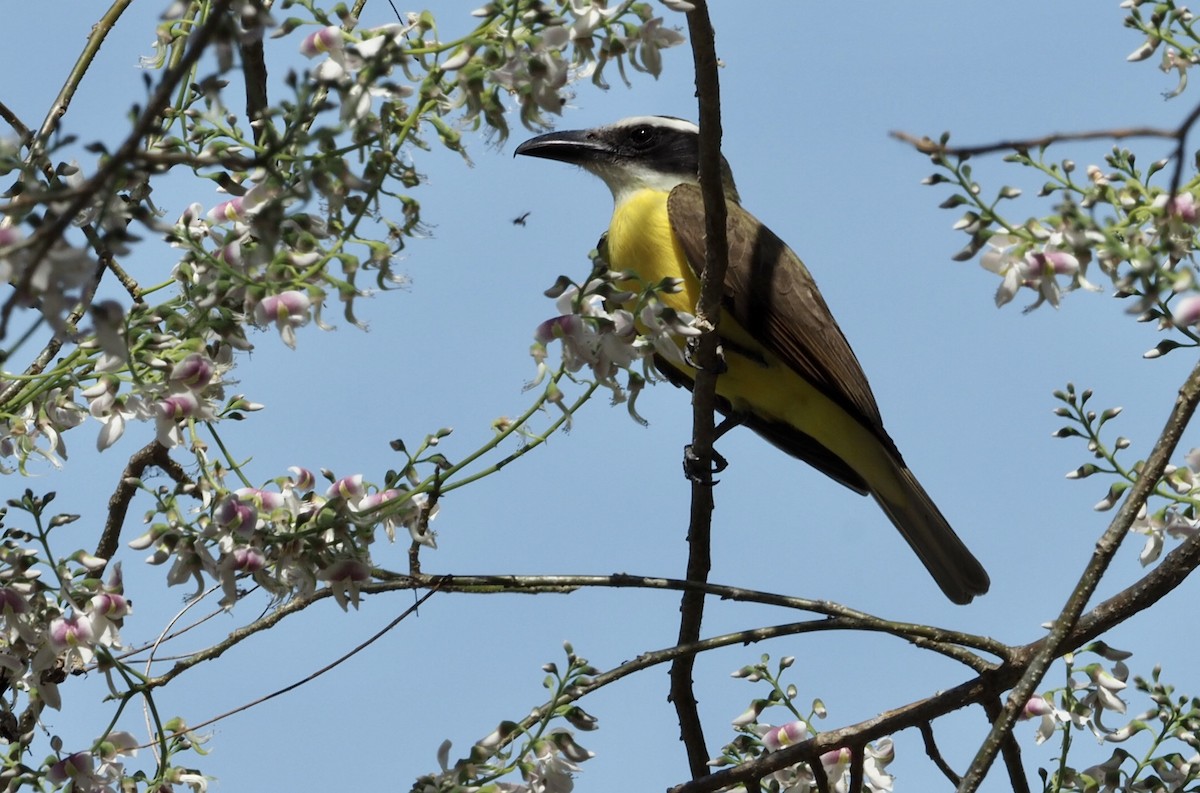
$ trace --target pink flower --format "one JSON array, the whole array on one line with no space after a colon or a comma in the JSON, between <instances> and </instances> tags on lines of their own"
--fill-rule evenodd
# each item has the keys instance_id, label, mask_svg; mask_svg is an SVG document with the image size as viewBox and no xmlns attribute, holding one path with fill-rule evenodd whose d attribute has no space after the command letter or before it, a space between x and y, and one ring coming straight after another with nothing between
<instances>
[{"instance_id":1,"label":"pink flower","mask_svg":"<svg viewBox=\"0 0 1200 793\"><path fill-rule=\"evenodd\" d=\"M318 55L342 51L344 42L341 28L334 26L328 26L317 31L306 37L301 44L300 51L305 57L312 58Z\"/></svg>"},{"instance_id":2,"label":"pink flower","mask_svg":"<svg viewBox=\"0 0 1200 793\"><path fill-rule=\"evenodd\" d=\"M1184 326L1194 325L1200 322L1200 295L1192 295L1178 302L1173 308L1172 315L1175 325Z\"/></svg>"},{"instance_id":3,"label":"pink flower","mask_svg":"<svg viewBox=\"0 0 1200 793\"><path fill-rule=\"evenodd\" d=\"M292 482L293 486L302 490L307 490L312 489L315 484L315 475L308 469L297 466L291 466L288 470L292 475Z\"/></svg>"},{"instance_id":4,"label":"pink flower","mask_svg":"<svg viewBox=\"0 0 1200 793\"><path fill-rule=\"evenodd\" d=\"M359 604L360 594L359 585L370 578L370 566L362 560L350 558L337 560L316 574L318 579L328 582L330 591L338 605L345 611L351 603L356 609Z\"/></svg>"},{"instance_id":5,"label":"pink flower","mask_svg":"<svg viewBox=\"0 0 1200 793\"><path fill-rule=\"evenodd\" d=\"M284 343L292 349L296 348L296 338L294 329L308 323L311 302L305 293L295 290L291 290L275 295L267 296L254 307L254 319L256 324L263 325L274 322Z\"/></svg>"},{"instance_id":6,"label":"pink flower","mask_svg":"<svg viewBox=\"0 0 1200 793\"><path fill-rule=\"evenodd\" d=\"M84 645L85 646L91 644L93 637L92 628L89 622L77 614L67 617L59 617L51 622L49 635L51 646L59 651Z\"/></svg>"},{"instance_id":7,"label":"pink flower","mask_svg":"<svg viewBox=\"0 0 1200 793\"><path fill-rule=\"evenodd\" d=\"M169 376L169 380L187 387L192 390L201 390L211 381L216 369L212 362L207 356L200 353L191 353L174 366Z\"/></svg>"},{"instance_id":8,"label":"pink flower","mask_svg":"<svg viewBox=\"0 0 1200 793\"><path fill-rule=\"evenodd\" d=\"M61 785L69 781L73 781L72 790L92 790L95 782L99 781L94 774L95 762L94 758L89 752L77 752L53 764L47 772L47 780L56 785Z\"/></svg>"},{"instance_id":9,"label":"pink flower","mask_svg":"<svg viewBox=\"0 0 1200 793\"><path fill-rule=\"evenodd\" d=\"M808 727L807 723L801 720L796 720L772 729L763 735L763 742L769 751L775 751L781 748L786 747L805 740L809 737Z\"/></svg>"},{"instance_id":10,"label":"pink flower","mask_svg":"<svg viewBox=\"0 0 1200 793\"><path fill-rule=\"evenodd\" d=\"M67 668L71 668L70 658L75 657L81 666L90 663L95 656L92 648L94 641L94 631L91 621L78 614L74 614L69 617L59 617L52 621L49 628L49 644L52 649L65 655Z\"/></svg>"},{"instance_id":11,"label":"pink flower","mask_svg":"<svg viewBox=\"0 0 1200 793\"><path fill-rule=\"evenodd\" d=\"M260 550L253 548L246 547L236 549L232 552L233 566L235 570L253 573L263 569L267 561Z\"/></svg>"},{"instance_id":12,"label":"pink flower","mask_svg":"<svg viewBox=\"0 0 1200 793\"><path fill-rule=\"evenodd\" d=\"M328 488L325 495L329 499L341 498L356 505L358 500L365 494L362 474L356 474L337 480Z\"/></svg>"},{"instance_id":13,"label":"pink flower","mask_svg":"<svg viewBox=\"0 0 1200 793\"><path fill-rule=\"evenodd\" d=\"M246 503L235 497L231 497L224 500L218 508L215 515L218 525L227 530L233 531L244 537L249 536L257 526L258 520L258 513L254 506Z\"/></svg>"}]
</instances>

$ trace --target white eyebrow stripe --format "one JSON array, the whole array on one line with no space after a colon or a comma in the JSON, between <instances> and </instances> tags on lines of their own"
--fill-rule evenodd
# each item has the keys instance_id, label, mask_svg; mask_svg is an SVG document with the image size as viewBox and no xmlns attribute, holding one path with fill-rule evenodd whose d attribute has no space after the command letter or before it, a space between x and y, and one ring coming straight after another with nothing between
<instances>
[{"instance_id":1,"label":"white eyebrow stripe","mask_svg":"<svg viewBox=\"0 0 1200 793\"><path fill-rule=\"evenodd\" d=\"M688 120L662 116L635 116L623 119L611 125L610 128L627 128L640 125L648 125L677 130L683 132L698 134L699 130L698 126Z\"/></svg>"}]
</instances>

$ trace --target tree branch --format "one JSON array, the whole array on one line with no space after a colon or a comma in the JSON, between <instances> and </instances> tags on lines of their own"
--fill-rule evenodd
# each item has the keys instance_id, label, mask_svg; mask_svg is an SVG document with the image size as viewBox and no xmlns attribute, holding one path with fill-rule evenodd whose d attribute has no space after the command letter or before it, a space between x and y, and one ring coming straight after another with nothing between
<instances>
[{"instance_id":1,"label":"tree branch","mask_svg":"<svg viewBox=\"0 0 1200 793\"><path fill-rule=\"evenodd\" d=\"M152 466L160 467L177 483L186 484L190 481L180 465L170 457L167 449L154 440L133 455L126 466L108 504L108 516L94 555L105 560L110 560L116 552L121 530L124 524L130 502L137 491L137 487L146 469ZM104 572L102 567L96 576L100 576Z\"/></svg>"},{"instance_id":2,"label":"tree branch","mask_svg":"<svg viewBox=\"0 0 1200 793\"><path fill-rule=\"evenodd\" d=\"M706 259L701 278L701 297L696 310L698 327L704 329L695 351L696 371L693 393L693 435L686 467L692 479L687 577L690 582L706 583L711 567L711 523L713 508L713 444L715 440L716 381L722 364L719 356L717 331L727 258L726 221L720 150L721 130L719 85L714 33L705 0L696 0L687 17L695 70L696 92L699 101L700 151L700 181L705 201ZM675 706L692 776L697 779L709 773L709 759L691 680L695 656L687 653L673 662L670 674L670 698ZM700 636L705 596L702 590L687 590L682 598L678 645L693 644Z\"/></svg>"},{"instance_id":3,"label":"tree branch","mask_svg":"<svg viewBox=\"0 0 1200 793\"><path fill-rule=\"evenodd\" d=\"M1131 525L1155 488L1200 400L1200 364L1197 364L1179 391L1175 405L1157 442L1142 468L1137 479L1117 514L1097 543L1092 557L1045 640L1041 643L1017 684L1009 694L1004 707L964 777L960 793L972 793L978 789L1026 703L1040 684L1051 663L1065 650L1076 645L1072 635L1088 602Z\"/></svg>"},{"instance_id":4,"label":"tree branch","mask_svg":"<svg viewBox=\"0 0 1200 793\"><path fill-rule=\"evenodd\" d=\"M1053 144L1066 141L1103 140L1117 140L1136 137L1150 137L1174 140L1175 146L1171 156L1175 163L1168 194L1174 196L1180 187L1186 152L1186 140L1191 129L1200 118L1200 104L1197 104L1177 128L1171 129L1143 126L1064 133L1055 133L1032 138L1003 140L992 143L973 146L949 146L925 136L918 137L901 131L890 131L889 136L911 145L919 152L933 156L952 156L964 159L974 155L1033 149L1043 149Z\"/></svg>"},{"instance_id":5,"label":"tree branch","mask_svg":"<svg viewBox=\"0 0 1200 793\"><path fill-rule=\"evenodd\" d=\"M951 768L942 755L937 745L931 722L923 722L917 725L922 737L927 756L955 788L962 778Z\"/></svg>"}]
</instances>

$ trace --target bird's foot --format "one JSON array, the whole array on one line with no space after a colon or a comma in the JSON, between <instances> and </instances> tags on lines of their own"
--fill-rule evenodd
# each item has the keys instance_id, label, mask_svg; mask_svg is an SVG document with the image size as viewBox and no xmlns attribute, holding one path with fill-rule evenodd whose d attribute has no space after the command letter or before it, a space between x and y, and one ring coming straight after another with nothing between
<instances>
[{"instance_id":1,"label":"bird's foot","mask_svg":"<svg viewBox=\"0 0 1200 793\"><path fill-rule=\"evenodd\" d=\"M696 357L700 336L693 336L688 338L683 350L684 361L689 366L697 370L703 370L706 368L697 361ZM723 347L719 342L716 351L716 364L713 370L718 375L726 373L728 370Z\"/></svg>"},{"instance_id":2,"label":"bird's foot","mask_svg":"<svg viewBox=\"0 0 1200 793\"><path fill-rule=\"evenodd\" d=\"M724 471L728 466L728 461L714 449L711 454L711 459L707 464L696 454L692 444L687 444L685 448L683 465L685 477L694 483L709 484L715 485L719 481L712 479L713 475Z\"/></svg>"}]
</instances>

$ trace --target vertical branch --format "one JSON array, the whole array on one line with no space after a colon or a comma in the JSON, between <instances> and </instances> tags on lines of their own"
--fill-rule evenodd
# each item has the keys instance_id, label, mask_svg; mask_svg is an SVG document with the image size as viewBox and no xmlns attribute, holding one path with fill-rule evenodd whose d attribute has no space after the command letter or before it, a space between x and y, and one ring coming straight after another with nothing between
<instances>
[{"instance_id":1,"label":"vertical branch","mask_svg":"<svg viewBox=\"0 0 1200 793\"><path fill-rule=\"evenodd\" d=\"M693 392L694 425L691 449L695 461L690 514L687 580L699 583L706 583L711 566L710 534L713 505L713 445L715 438L716 379L721 367L717 330L725 270L727 265L726 212L722 176L720 146L721 133L720 102L714 35L705 0L693 0L694 9L687 14L695 67L700 133L700 180L705 202L706 257L701 278L701 296L697 311L698 326L703 329L695 353L697 368ZM694 655L677 658L670 671L671 697L676 709L693 779L708 775L708 756L692 684ZM699 588L686 591L682 599L678 644L693 643L699 639L705 596Z\"/></svg>"}]
</instances>

